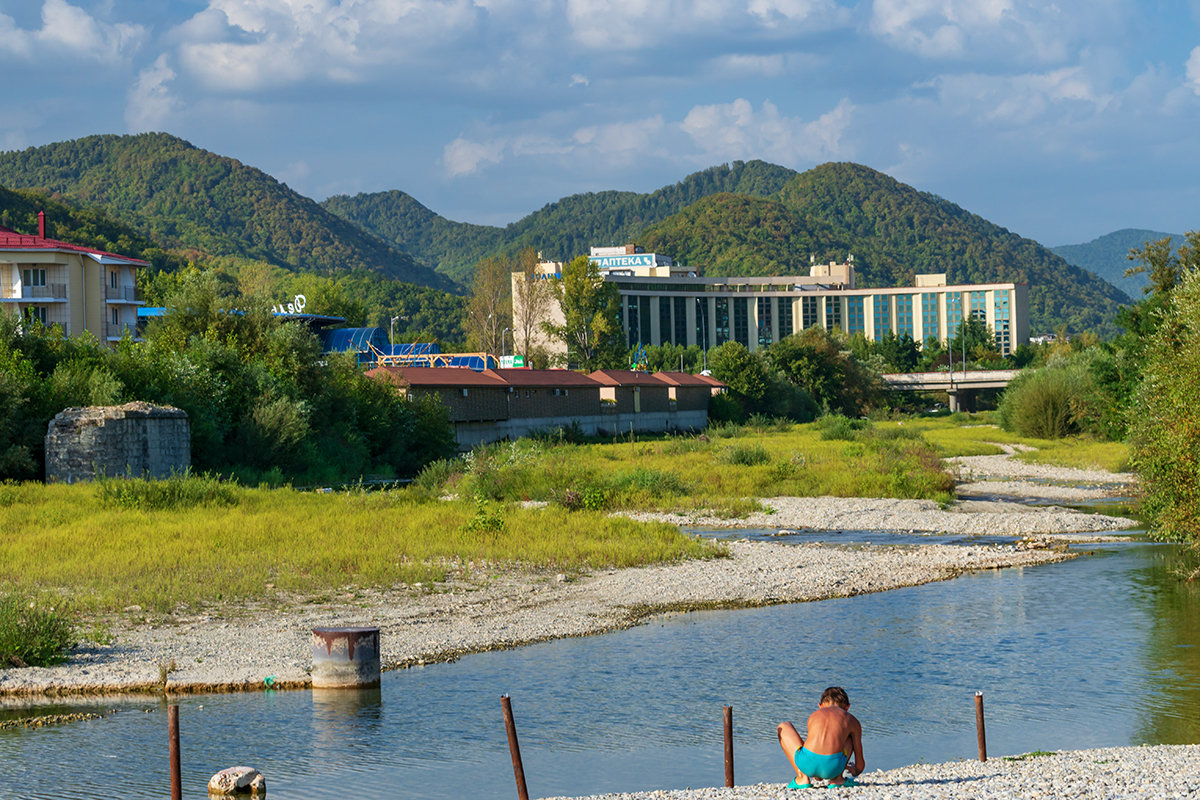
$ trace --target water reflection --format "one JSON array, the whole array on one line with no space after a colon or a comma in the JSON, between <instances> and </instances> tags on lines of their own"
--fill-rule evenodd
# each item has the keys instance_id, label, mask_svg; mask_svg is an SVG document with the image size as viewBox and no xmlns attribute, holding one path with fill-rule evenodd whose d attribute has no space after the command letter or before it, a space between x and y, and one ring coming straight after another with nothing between
<instances>
[{"instance_id":1,"label":"water reflection","mask_svg":"<svg viewBox=\"0 0 1200 800\"><path fill-rule=\"evenodd\" d=\"M1195 568L1195 553L1186 553L1182 559L1169 552L1158 552L1145 569L1144 588L1138 598L1152 609L1147 638L1146 667L1156 678L1152 701L1145 707L1138 703L1140 717L1136 732L1140 741L1159 743L1190 743L1200 741L1200 584L1180 580L1180 571Z\"/></svg>"}]
</instances>

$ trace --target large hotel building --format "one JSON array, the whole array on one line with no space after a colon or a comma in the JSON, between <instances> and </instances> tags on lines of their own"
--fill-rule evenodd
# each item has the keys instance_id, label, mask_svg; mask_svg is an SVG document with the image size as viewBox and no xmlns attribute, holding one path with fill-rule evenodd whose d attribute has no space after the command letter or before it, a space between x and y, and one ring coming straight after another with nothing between
<instances>
[{"instance_id":1,"label":"large hotel building","mask_svg":"<svg viewBox=\"0 0 1200 800\"><path fill-rule=\"evenodd\" d=\"M880 341L889 332L923 342L932 337L944 342L953 337L965 314L983 321L994 334L1000 353L1007 355L1029 339L1028 284L1011 283L947 285L945 274L918 274L913 287L856 289L853 262L811 265L808 276L699 278L696 268L677 265L669 258L629 245L620 247L593 247L589 256L605 280L615 283L620 293L622 322L628 345L698 345L706 349L734 340L753 350L815 325ZM538 273L545 278L561 276L562 262L541 262ZM552 353L562 351L562 345L541 338L536 342ZM555 306L556 321L561 322L561 314ZM513 281L522 280L521 273L514 273Z\"/></svg>"}]
</instances>

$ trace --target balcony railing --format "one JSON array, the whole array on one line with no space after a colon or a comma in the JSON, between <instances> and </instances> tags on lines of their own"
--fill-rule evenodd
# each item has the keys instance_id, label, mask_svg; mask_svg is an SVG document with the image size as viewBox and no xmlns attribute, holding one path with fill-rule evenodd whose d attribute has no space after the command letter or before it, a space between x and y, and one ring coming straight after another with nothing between
<instances>
[{"instance_id":1,"label":"balcony railing","mask_svg":"<svg viewBox=\"0 0 1200 800\"><path fill-rule=\"evenodd\" d=\"M106 300L131 301L140 301L144 298L140 289L132 286L114 287L106 287Z\"/></svg>"},{"instance_id":2,"label":"balcony railing","mask_svg":"<svg viewBox=\"0 0 1200 800\"><path fill-rule=\"evenodd\" d=\"M11 286L5 286L0 296L4 299L27 299L31 300L44 299L67 299L67 284L54 283L43 286L27 286L17 289Z\"/></svg>"},{"instance_id":3,"label":"balcony railing","mask_svg":"<svg viewBox=\"0 0 1200 800\"><path fill-rule=\"evenodd\" d=\"M105 332L106 338L115 339L121 339L127 332L132 338L137 338L138 334L135 324L131 323L120 323L118 324L106 323L105 328Z\"/></svg>"}]
</instances>

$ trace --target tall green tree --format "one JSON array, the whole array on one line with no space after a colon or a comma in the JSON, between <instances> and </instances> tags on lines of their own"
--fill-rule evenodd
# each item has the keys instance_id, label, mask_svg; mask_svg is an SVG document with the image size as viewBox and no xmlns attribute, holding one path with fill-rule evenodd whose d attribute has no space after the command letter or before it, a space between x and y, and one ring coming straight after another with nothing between
<instances>
[{"instance_id":1,"label":"tall green tree","mask_svg":"<svg viewBox=\"0 0 1200 800\"><path fill-rule=\"evenodd\" d=\"M878 375L851 354L849 341L841 331L829 332L823 328L814 326L794 335L784 337L767 349L767 360L792 383L805 389L821 408L851 416L858 416L873 407L878 400L880 389Z\"/></svg>"},{"instance_id":2,"label":"tall green tree","mask_svg":"<svg viewBox=\"0 0 1200 800\"><path fill-rule=\"evenodd\" d=\"M562 278L555 287L557 298L563 313L564 324L543 323L543 328L550 335L560 340L567 346L567 365L586 371L624 366L625 355L624 336L620 320L620 298L615 284L604 281L597 267L585 256L578 256L563 267Z\"/></svg>"},{"instance_id":3,"label":"tall green tree","mask_svg":"<svg viewBox=\"0 0 1200 800\"><path fill-rule=\"evenodd\" d=\"M517 268L512 258L493 255L485 258L476 266L471 294L467 302L464 323L468 336L468 346L477 348L485 353L500 354L506 350L507 335L512 329L511 275Z\"/></svg>"}]
</instances>

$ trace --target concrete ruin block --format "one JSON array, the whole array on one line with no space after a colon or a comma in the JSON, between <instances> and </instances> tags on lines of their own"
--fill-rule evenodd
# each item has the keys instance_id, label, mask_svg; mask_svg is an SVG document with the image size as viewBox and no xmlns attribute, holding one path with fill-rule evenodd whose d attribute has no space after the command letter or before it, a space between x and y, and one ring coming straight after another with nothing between
<instances>
[{"instance_id":1,"label":"concrete ruin block","mask_svg":"<svg viewBox=\"0 0 1200 800\"><path fill-rule=\"evenodd\" d=\"M190 427L186 413L178 408L134 402L114 407L78 407L65 409L51 420L45 440L47 481L72 483L93 480L97 475L112 477L128 475L143 478L165 478L190 468Z\"/></svg>"}]
</instances>

